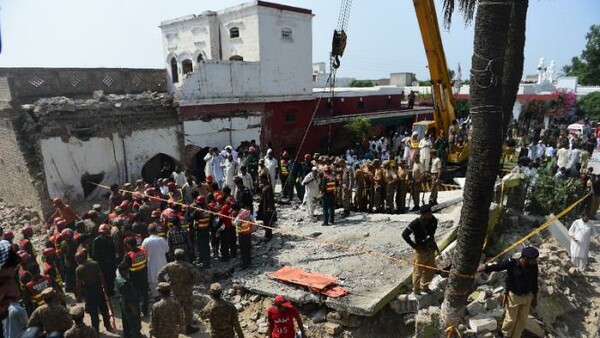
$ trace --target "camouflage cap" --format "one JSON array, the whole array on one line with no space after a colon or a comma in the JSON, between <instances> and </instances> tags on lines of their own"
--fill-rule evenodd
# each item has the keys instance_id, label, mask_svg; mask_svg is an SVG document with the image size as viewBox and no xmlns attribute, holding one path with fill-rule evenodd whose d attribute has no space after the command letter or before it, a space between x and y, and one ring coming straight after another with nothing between
<instances>
[{"instance_id":1,"label":"camouflage cap","mask_svg":"<svg viewBox=\"0 0 600 338\"><path fill-rule=\"evenodd\" d=\"M222 292L222 288L221 284L217 283L212 283L210 286L210 293L213 294L221 294Z\"/></svg>"},{"instance_id":2,"label":"camouflage cap","mask_svg":"<svg viewBox=\"0 0 600 338\"><path fill-rule=\"evenodd\" d=\"M71 307L69 310L70 315L74 318L83 318L84 316L84 308L81 306L76 305L76 306Z\"/></svg>"},{"instance_id":3,"label":"camouflage cap","mask_svg":"<svg viewBox=\"0 0 600 338\"><path fill-rule=\"evenodd\" d=\"M156 289L159 292L168 292L171 290L171 286L169 283L165 282L159 282Z\"/></svg>"}]
</instances>

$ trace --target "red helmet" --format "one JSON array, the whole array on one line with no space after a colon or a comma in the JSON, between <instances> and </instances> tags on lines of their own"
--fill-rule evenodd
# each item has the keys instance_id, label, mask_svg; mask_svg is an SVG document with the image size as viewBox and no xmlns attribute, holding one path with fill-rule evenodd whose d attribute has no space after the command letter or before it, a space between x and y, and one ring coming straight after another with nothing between
<instances>
[{"instance_id":1,"label":"red helmet","mask_svg":"<svg viewBox=\"0 0 600 338\"><path fill-rule=\"evenodd\" d=\"M253 146L249 147L249 150L248 148L249 153L254 153L256 151L255 147L251 147Z\"/></svg>"},{"instance_id":2,"label":"red helmet","mask_svg":"<svg viewBox=\"0 0 600 338\"><path fill-rule=\"evenodd\" d=\"M155 193L155 189L153 188L149 188L145 189L145 194L151 196L153 196Z\"/></svg>"},{"instance_id":3,"label":"red helmet","mask_svg":"<svg viewBox=\"0 0 600 338\"><path fill-rule=\"evenodd\" d=\"M108 225L109 224L104 223L99 226L98 232L101 233L106 234L104 233L109 233L110 229Z\"/></svg>"},{"instance_id":4,"label":"red helmet","mask_svg":"<svg viewBox=\"0 0 600 338\"><path fill-rule=\"evenodd\" d=\"M176 183L174 182L168 182L167 185L167 187L172 188L176 187Z\"/></svg>"},{"instance_id":5,"label":"red helmet","mask_svg":"<svg viewBox=\"0 0 600 338\"><path fill-rule=\"evenodd\" d=\"M287 151L283 151L281 155L283 158L287 158L289 155Z\"/></svg>"},{"instance_id":6,"label":"red helmet","mask_svg":"<svg viewBox=\"0 0 600 338\"><path fill-rule=\"evenodd\" d=\"M31 226L27 225L21 229L22 236L32 236L33 234L33 228Z\"/></svg>"},{"instance_id":7,"label":"red helmet","mask_svg":"<svg viewBox=\"0 0 600 338\"><path fill-rule=\"evenodd\" d=\"M18 252L17 250L17 254L20 258L20 263L24 263L28 262L31 258L31 256L27 251L23 250L19 250Z\"/></svg>"},{"instance_id":8,"label":"red helmet","mask_svg":"<svg viewBox=\"0 0 600 338\"><path fill-rule=\"evenodd\" d=\"M57 222L56 221L56 226L59 231L61 231L65 228L67 224L66 220L62 219Z\"/></svg>"},{"instance_id":9,"label":"red helmet","mask_svg":"<svg viewBox=\"0 0 600 338\"><path fill-rule=\"evenodd\" d=\"M207 175L209 176L206 176L206 182L208 183L212 183L213 181L213 177L211 175Z\"/></svg>"},{"instance_id":10,"label":"red helmet","mask_svg":"<svg viewBox=\"0 0 600 338\"><path fill-rule=\"evenodd\" d=\"M331 166L328 165L324 167L324 171L326 172L330 172L332 170Z\"/></svg>"},{"instance_id":11,"label":"red helmet","mask_svg":"<svg viewBox=\"0 0 600 338\"><path fill-rule=\"evenodd\" d=\"M129 200L123 200L119 206L123 209L124 208L128 207L130 203Z\"/></svg>"},{"instance_id":12,"label":"red helmet","mask_svg":"<svg viewBox=\"0 0 600 338\"><path fill-rule=\"evenodd\" d=\"M56 217L53 222L54 222L54 226L55 225L59 222L64 220L64 218L60 217Z\"/></svg>"},{"instance_id":13,"label":"red helmet","mask_svg":"<svg viewBox=\"0 0 600 338\"><path fill-rule=\"evenodd\" d=\"M153 212L152 210L151 217L152 218L159 218L161 216L161 212L158 210L154 210Z\"/></svg>"},{"instance_id":14,"label":"red helmet","mask_svg":"<svg viewBox=\"0 0 600 338\"><path fill-rule=\"evenodd\" d=\"M204 204L206 201L205 197L201 195L199 196L195 199L195 202L198 204Z\"/></svg>"},{"instance_id":15,"label":"red helmet","mask_svg":"<svg viewBox=\"0 0 600 338\"><path fill-rule=\"evenodd\" d=\"M306 161L310 161L312 160L312 156L309 154L305 154L304 156L304 160Z\"/></svg>"},{"instance_id":16,"label":"red helmet","mask_svg":"<svg viewBox=\"0 0 600 338\"><path fill-rule=\"evenodd\" d=\"M56 257L56 252L54 248L44 248L42 252L43 257L47 258L52 257Z\"/></svg>"},{"instance_id":17,"label":"red helmet","mask_svg":"<svg viewBox=\"0 0 600 338\"><path fill-rule=\"evenodd\" d=\"M14 233L10 230L5 230L3 234L3 239L6 240L10 241L10 240L14 239Z\"/></svg>"},{"instance_id":18,"label":"red helmet","mask_svg":"<svg viewBox=\"0 0 600 338\"><path fill-rule=\"evenodd\" d=\"M62 237L66 240L69 240L73 238L73 230L68 228L64 229L61 232Z\"/></svg>"}]
</instances>

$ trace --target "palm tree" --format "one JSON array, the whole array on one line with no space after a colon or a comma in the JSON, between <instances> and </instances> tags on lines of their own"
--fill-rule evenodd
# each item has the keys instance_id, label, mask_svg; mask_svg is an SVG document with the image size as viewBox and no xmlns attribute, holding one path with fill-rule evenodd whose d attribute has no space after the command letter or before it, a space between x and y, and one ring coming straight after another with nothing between
<instances>
[{"instance_id":1,"label":"palm tree","mask_svg":"<svg viewBox=\"0 0 600 338\"><path fill-rule=\"evenodd\" d=\"M519 0L515 2L511 12L508 35L507 46L505 53L504 66L504 72L502 80L503 88L503 108L504 112L503 125L503 134L506 134L508 125L511 119L513 108L521 79L523 74L525 35L526 18L529 0Z\"/></svg>"},{"instance_id":2,"label":"palm tree","mask_svg":"<svg viewBox=\"0 0 600 338\"><path fill-rule=\"evenodd\" d=\"M470 112L472 127L471 154L469 158L456 246L449 282L442 307L443 328L456 327L464 314L468 296L473 287L473 280L465 277L474 274L479 263L489 217L489 207L492 200L493 189L499 167L503 134L502 130L504 110L503 79L508 37L514 2L523 0L456 0L460 11L465 15L467 21L471 20L476 8L475 28L470 85L471 108ZM455 0L444 0L445 17L448 25L455 6ZM507 86L513 82L507 81Z\"/></svg>"}]
</instances>

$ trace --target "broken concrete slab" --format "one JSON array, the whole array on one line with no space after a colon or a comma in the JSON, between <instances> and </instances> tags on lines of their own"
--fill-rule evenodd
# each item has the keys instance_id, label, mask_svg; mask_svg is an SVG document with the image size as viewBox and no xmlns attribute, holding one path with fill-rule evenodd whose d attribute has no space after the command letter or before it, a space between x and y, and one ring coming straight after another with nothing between
<instances>
[{"instance_id":1,"label":"broken concrete slab","mask_svg":"<svg viewBox=\"0 0 600 338\"><path fill-rule=\"evenodd\" d=\"M397 296L412 276L412 250L401 237L402 229L418 215L406 215L370 214L357 213L345 218L340 217L334 226L324 227L317 223L306 221L296 222L297 212L293 214L292 208L281 209L279 224L294 224L280 229L301 235L302 237L285 235L281 244L276 240L269 242L270 251L257 246L254 256L260 256L269 261L256 270L250 269L237 275L236 279L251 292L271 297L282 293L294 303L303 304L311 303L322 304L340 312L371 317ZM343 297L332 299L317 295L308 290L271 280L267 274L278 269L284 265L296 266L310 272L316 272L339 277L338 284L348 290L349 294ZM436 239L438 243L443 243L455 230L453 219L458 215L443 212L434 214L440 220ZM381 253L394 258L385 259L363 252L356 252L355 249ZM330 242L354 248L350 250L328 245L323 242ZM322 232L317 241L307 239L316 231ZM371 234L367 237L362 236L366 232ZM457 194L454 191L439 193L450 193Z\"/></svg>"},{"instance_id":2,"label":"broken concrete slab","mask_svg":"<svg viewBox=\"0 0 600 338\"><path fill-rule=\"evenodd\" d=\"M497 329L498 324L496 319L489 317L485 315L478 316L469 318L469 327L476 333L480 333L488 331L492 331Z\"/></svg>"},{"instance_id":3,"label":"broken concrete slab","mask_svg":"<svg viewBox=\"0 0 600 338\"><path fill-rule=\"evenodd\" d=\"M532 335L536 337L541 338L545 337L545 331L542 324L534 317L530 315L527 320L525 328L525 331Z\"/></svg>"},{"instance_id":4,"label":"broken concrete slab","mask_svg":"<svg viewBox=\"0 0 600 338\"><path fill-rule=\"evenodd\" d=\"M485 312L487 310L486 309L485 305L477 300L475 300L467 305L467 311L469 315L473 316L477 316Z\"/></svg>"},{"instance_id":5,"label":"broken concrete slab","mask_svg":"<svg viewBox=\"0 0 600 338\"><path fill-rule=\"evenodd\" d=\"M568 233L568 229L565 227L561 221L557 219L552 222L547 228L551 234L562 247L566 250L570 250L570 241ZM556 216L553 214L549 214L551 215L546 216L546 221L548 221Z\"/></svg>"}]
</instances>

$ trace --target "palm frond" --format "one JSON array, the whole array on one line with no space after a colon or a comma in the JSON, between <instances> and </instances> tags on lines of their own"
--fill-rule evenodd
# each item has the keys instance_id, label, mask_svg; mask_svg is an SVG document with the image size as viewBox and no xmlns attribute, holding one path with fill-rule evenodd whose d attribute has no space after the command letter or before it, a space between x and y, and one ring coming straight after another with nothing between
<instances>
[{"instance_id":1,"label":"palm frond","mask_svg":"<svg viewBox=\"0 0 600 338\"><path fill-rule=\"evenodd\" d=\"M444 24L446 28L450 27L452 20L452 16L455 10L456 4L457 3L459 11L463 14L465 23L467 25L473 20L475 11L478 1L479 0L443 0L443 4Z\"/></svg>"}]
</instances>

